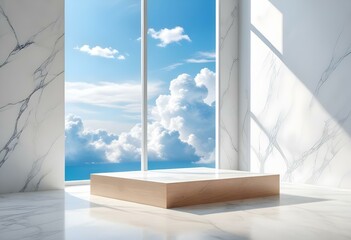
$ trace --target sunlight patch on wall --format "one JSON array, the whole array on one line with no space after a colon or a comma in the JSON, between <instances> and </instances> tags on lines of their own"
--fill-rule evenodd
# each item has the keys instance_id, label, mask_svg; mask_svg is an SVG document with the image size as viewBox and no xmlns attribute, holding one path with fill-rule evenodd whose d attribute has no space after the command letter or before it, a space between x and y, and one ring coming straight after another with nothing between
<instances>
[{"instance_id":1,"label":"sunlight patch on wall","mask_svg":"<svg viewBox=\"0 0 351 240\"><path fill-rule=\"evenodd\" d=\"M252 26L258 30L274 47L277 50L283 55L283 14L268 0L251 0L251 22Z\"/></svg>"}]
</instances>

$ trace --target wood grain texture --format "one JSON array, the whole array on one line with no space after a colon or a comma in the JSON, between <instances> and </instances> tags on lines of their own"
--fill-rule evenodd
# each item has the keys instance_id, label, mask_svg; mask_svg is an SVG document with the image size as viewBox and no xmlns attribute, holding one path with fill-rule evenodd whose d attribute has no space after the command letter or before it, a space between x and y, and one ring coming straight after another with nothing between
<instances>
[{"instance_id":1,"label":"wood grain texture","mask_svg":"<svg viewBox=\"0 0 351 240\"><path fill-rule=\"evenodd\" d=\"M91 194L144 204L165 208L172 208L186 206L209 203L221 202L249 198L263 197L275 195L279 195L280 191L280 184L279 175L250 176L222 179L216 179L196 181L187 181L171 183L166 183L143 180L138 180L130 178L122 178L114 176L106 176L100 175L91 175Z\"/></svg>"},{"instance_id":2,"label":"wood grain texture","mask_svg":"<svg viewBox=\"0 0 351 240\"><path fill-rule=\"evenodd\" d=\"M122 200L145 204L159 207L166 208L167 207L166 200L166 184L154 182L131 179L122 178L105 176L97 175L91 175L91 194L106 197Z\"/></svg>"},{"instance_id":3,"label":"wood grain texture","mask_svg":"<svg viewBox=\"0 0 351 240\"><path fill-rule=\"evenodd\" d=\"M280 191L279 183L279 175L272 175L270 176L265 176L249 177L225 179L202 181L178 183L173 183L167 184L167 208L179 207L193 205L228 201L242 199L278 195Z\"/></svg>"}]
</instances>

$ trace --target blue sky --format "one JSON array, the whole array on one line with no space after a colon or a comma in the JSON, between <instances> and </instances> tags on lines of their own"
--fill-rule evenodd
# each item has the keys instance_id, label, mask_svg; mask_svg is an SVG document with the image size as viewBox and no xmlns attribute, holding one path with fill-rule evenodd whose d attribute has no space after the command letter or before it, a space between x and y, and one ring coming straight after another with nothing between
<instances>
[{"instance_id":1,"label":"blue sky","mask_svg":"<svg viewBox=\"0 0 351 240\"><path fill-rule=\"evenodd\" d=\"M185 72L191 75L195 74L203 67L207 67L215 72L215 66L214 62L205 64L196 64L186 63L186 59L192 59L201 58L198 52L215 52L215 0L179 0L175 1L155 0L150 0L148 8L148 27L157 30L165 28L172 28L179 26L185 30L184 34L188 35L192 42L184 40L177 43L170 44L164 48L157 47L157 40L153 39L149 37L148 49L150 53L148 58L149 62L149 79L160 78L163 82L167 79L169 81L178 75ZM162 69L176 63L185 63L178 67L173 72L162 71Z\"/></svg>"},{"instance_id":2,"label":"blue sky","mask_svg":"<svg viewBox=\"0 0 351 240\"><path fill-rule=\"evenodd\" d=\"M125 159L138 155L138 141L140 114L140 0L71 0L66 2L65 48L66 110L66 137L73 146L86 145L90 152L96 150L96 154L104 154L106 159ZM214 146L214 107L215 51L215 0L148 0L148 64L150 125L156 140L149 144L154 151L150 154L156 158L164 159L172 157L166 150L172 151L165 143L173 145L177 151L184 151L192 161L208 158ZM166 108L173 105L175 109L180 106L179 111L171 112ZM136 147L128 152L125 145ZM184 89L190 93L183 93Z\"/></svg>"}]
</instances>

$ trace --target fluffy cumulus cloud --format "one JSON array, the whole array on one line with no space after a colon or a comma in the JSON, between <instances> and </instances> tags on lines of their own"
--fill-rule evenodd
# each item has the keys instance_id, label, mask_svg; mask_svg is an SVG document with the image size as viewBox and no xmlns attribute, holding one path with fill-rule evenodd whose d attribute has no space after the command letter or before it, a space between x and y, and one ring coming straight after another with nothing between
<instances>
[{"instance_id":1,"label":"fluffy cumulus cloud","mask_svg":"<svg viewBox=\"0 0 351 240\"><path fill-rule=\"evenodd\" d=\"M149 124L148 127L149 134L148 138L149 140L148 144L149 156L150 160L155 159L171 161L186 161L195 162L199 160L199 157L196 155L194 147L189 144L180 140L179 132L172 130L166 129L163 125L156 121Z\"/></svg>"},{"instance_id":2,"label":"fluffy cumulus cloud","mask_svg":"<svg viewBox=\"0 0 351 240\"><path fill-rule=\"evenodd\" d=\"M178 132L165 129L162 125L157 122L149 123L148 128L149 136L148 151L149 159L154 160L161 161L165 160L170 161L196 161L200 158L195 153L195 149L190 145L180 140ZM119 138L109 143L105 143L102 141L98 141L91 144L97 149L103 151L107 160L113 162L138 161L140 160L141 148L141 126L138 124L133 127L129 132L122 133Z\"/></svg>"},{"instance_id":3,"label":"fluffy cumulus cloud","mask_svg":"<svg viewBox=\"0 0 351 240\"><path fill-rule=\"evenodd\" d=\"M65 134L66 138L66 160L69 164L77 162L92 162L96 163L106 161L119 163L120 162L140 161L141 149L141 127L138 123L130 131L121 133L119 136L108 133L104 130L89 131L85 129L81 118L73 115L66 116ZM148 146L149 154L149 159L155 161L190 161L195 162L200 159L195 153L194 147L180 140L178 132L165 129L161 124L154 122L149 124L149 142Z\"/></svg>"},{"instance_id":4,"label":"fluffy cumulus cloud","mask_svg":"<svg viewBox=\"0 0 351 240\"><path fill-rule=\"evenodd\" d=\"M154 119L158 122L165 128L169 130L178 132L180 140L194 147L196 153L200 158L200 162L206 163L214 161L215 133L215 108L214 104L210 105L205 102L209 92L206 85L201 83L198 85L194 78L187 74L181 74L175 79L171 81L169 89L171 94L167 95L162 95L157 98L156 105L153 109L152 112ZM200 75L209 71L210 76L215 74L207 69L200 71Z\"/></svg>"},{"instance_id":5,"label":"fluffy cumulus cloud","mask_svg":"<svg viewBox=\"0 0 351 240\"><path fill-rule=\"evenodd\" d=\"M214 102L216 97L215 90L216 78L215 73L206 68L204 68L196 75L195 80L197 86L202 86L202 85L206 87L208 91L208 95L207 96L204 100L204 102L210 105Z\"/></svg>"},{"instance_id":6,"label":"fluffy cumulus cloud","mask_svg":"<svg viewBox=\"0 0 351 240\"><path fill-rule=\"evenodd\" d=\"M181 74L170 82L169 90L169 94L159 96L151 110L151 116L148 126L148 147L150 160L166 161L190 161L196 163L209 163L214 161L215 137L215 119L214 86L215 73L204 67L194 78L187 74ZM140 125L135 125L130 131L122 133L118 136L110 134L103 130L89 131L85 130L82 120L75 116L68 116L66 119L66 158L72 161L92 158L101 161L106 160L112 162L135 161L139 161L141 150L141 129Z\"/></svg>"},{"instance_id":7,"label":"fluffy cumulus cloud","mask_svg":"<svg viewBox=\"0 0 351 240\"><path fill-rule=\"evenodd\" d=\"M156 29L151 28L148 30L148 34L153 38L161 41L160 42L158 45L160 47L165 47L170 44L175 42L179 42L183 40L189 41L190 42L191 40L189 36L185 34L184 35L184 30L182 27L178 26L172 29L164 28L158 31L154 30Z\"/></svg>"},{"instance_id":8,"label":"fluffy cumulus cloud","mask_svg":"<svg viewBox=\"0 0 351 240\"><path fill-rule=\"evenodd\" d=\"M93 143L96 142L103 142L109 144L114 140L118 139L118 136L107 132L103 130L89 131L85 131L83 123L81 118L72 115L68 115L65 120L65 139L66 137L65 145L65 155L67 163L69 164L77 162L104 162L106 158L103 150L96 149Z\"/></svg>"},{"instance_id":9,"label":"fluffy cumulus cloud","mask_svg":"<svg viewBox=\"0 0 351 240\"><path fill-rule=\"evenodd\" d=\"M110 47L102 48L104 47L96 46L91 48L89 45L84 45L80 47L75 47L75 49L88 54L92 56L96 56L106 58L115 59L115 58L119 60L125 60L125 56L120 54L119 55L119 51Z\"/></svg>"},{"instance_id":10,"label":"fluffy cumulus cloud","mask_svg":"<svg viewBox=\"0 0 351 240\"><path fill-rule=\"evenodd\" d=\"M140 161L141 147L140 149L141 143L141 130L140 125L135 125L129 132L125 132L120 134L119 138L111 142L97 141L93 142L92 144L96 149L105 152L105 157L108 161L112 162L133 161Z\"/></svg>"}]
</instances>

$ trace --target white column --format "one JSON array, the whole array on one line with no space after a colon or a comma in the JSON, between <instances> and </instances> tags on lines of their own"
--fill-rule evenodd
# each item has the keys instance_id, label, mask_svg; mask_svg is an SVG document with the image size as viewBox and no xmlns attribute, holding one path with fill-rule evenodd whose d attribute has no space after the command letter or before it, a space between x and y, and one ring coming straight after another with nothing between
<instances>
[{"instance_id":1,"label":"white column","mask_svg":"<svg viewBox=\"0 0 351 240\"><path fill-rule=\"evenodd\" d=\"M216 169L220 169L220 145L219 147L220 139L220 129L219 125L220 121L220 81L219 82L220 77L220 73L219 69L220 63L220 0L216 0L216 117L215 121L216 127L216 136L215 157L215 167Z\"/></svg>"}]
</instances>

